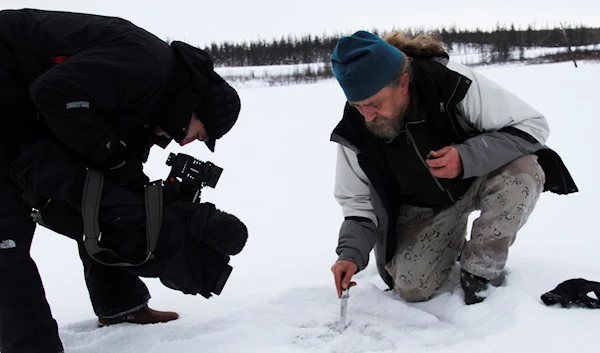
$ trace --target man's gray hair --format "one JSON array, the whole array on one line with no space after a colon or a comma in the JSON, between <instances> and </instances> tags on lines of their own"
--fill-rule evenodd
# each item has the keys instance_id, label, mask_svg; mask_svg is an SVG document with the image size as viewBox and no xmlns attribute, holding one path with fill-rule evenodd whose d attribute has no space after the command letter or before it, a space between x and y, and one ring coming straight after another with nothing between
<instances>
[{"instance_id":1,"label":"man's gray hair","mask_svg":"<svg viewBox=\"0 0 600 353\"><path fill-rule=\"evenodd\" d=\"M401 78L403 74L408 73L409 77L409 82L411 82L413 78L412 71L412 58L408 57L404 52L401 52L403 58L402 63L399 69L394 76L388 85L388 86L393 87L399 86Z\"/></svg>"}]
</instances>

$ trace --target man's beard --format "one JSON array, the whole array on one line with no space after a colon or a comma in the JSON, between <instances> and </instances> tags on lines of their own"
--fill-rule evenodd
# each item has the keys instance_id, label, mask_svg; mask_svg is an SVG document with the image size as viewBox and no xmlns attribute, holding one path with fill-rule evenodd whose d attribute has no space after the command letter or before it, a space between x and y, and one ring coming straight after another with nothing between
<instances>
[{"instance_id":1,"label":"man's beard","mask_svg":"<svg viewBox=\"0 0 600 353\"><path fill-rule=\"evenodd\" d=\"M390 119L383 117L379 116L375 117L371 122L364 121L368 131L377 137L383 140L390 141L400 134L404 127L404 120L406 109L403 109L397 117Z\"/></svg>"}]
</instances>

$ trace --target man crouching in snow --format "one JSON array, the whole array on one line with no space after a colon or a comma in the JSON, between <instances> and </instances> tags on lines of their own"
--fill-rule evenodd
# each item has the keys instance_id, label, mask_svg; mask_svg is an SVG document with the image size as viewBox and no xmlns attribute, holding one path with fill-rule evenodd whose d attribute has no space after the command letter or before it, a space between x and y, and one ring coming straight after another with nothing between
<instances>
[{"instance_id":1,"label":"man crouching in snow","mask_svg":"<svg viewBox=\"0 0 600 353\"><path fill-rule=\"evenodd\" d=\"M341 227L337 251L339 258L332 268L338 293L347 288L353 275L367 266L370 251L374 248L378 272L388 286L396 290L403 299L410 302L428 300L443 285L458 259L461 267L460 279L467 305L481 302L489 282L501 275L506 264L509 248L532 212L541 193L547 190L559 194L569 194L578 190L559 156L545 145L549 130L545 117L515 96L476 72L460 64L453 63L440 45L427 36L421 36L409 41L398 31L383 39L367 31L359 31L350 36L341 38L331 56L333 71L348 100L342 119L331 135L332 141L339 143L336 170L335 197L342 207L345 219ZM470 212L481 211L472 228L470 239L466 241L467 222Z\"/></svg>"},{"instance_id":2,"label":"man crouching in snow","mask_svg":"<svg viewBox=\"0 0 600 353\"><path fill-rule=\"evenodd\" d=\"M119 18L76 13L23 9L0 11L0 113L4 132L0 145L0 271L3 275L0 291L0 350L4 353L54 353L63 351L56 323L52 316L37 268L29 252L36 225L29 216L32 208L20 198L23 191L10 177L9 171L13 163L25 150L44 138L50 138L82 160L85 165L100 171L108 183L139 193L148 179L142 170L153 144L164 148L173 139L182 146L197 140L203 141L212 152L216 142L236 124L241 105L238 93L213 70L213 62L206 52L179 41L168 43L126 20ZM162 322L177 319L176 313L151 310L146 304L150 297L148 289L136 275L117 267L104 266L87 258L81 252L86 282L94 311L103 322L134 321L142 323ZM213 212L210 206L180 205L188 208L189 221L196 219L190 214L200 212L208 217ZM180 250L189 258L197 249L193 247ZM225 263L225 256L215 255L220 263ZM186 223L176 224L183 231ZM166 207L165 213L173 212Z\"/></svg>"}]
</instances>

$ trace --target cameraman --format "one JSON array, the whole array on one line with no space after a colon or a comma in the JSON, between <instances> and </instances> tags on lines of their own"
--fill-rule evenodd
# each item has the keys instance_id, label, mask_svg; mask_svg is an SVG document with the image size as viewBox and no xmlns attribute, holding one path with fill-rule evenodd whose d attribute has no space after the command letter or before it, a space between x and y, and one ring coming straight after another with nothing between
<instances>
[{"instance_id":1,"label":"cameraman","mask_svg":"<svg viewBox=\"0 0 600 353\"><path fill-rule=\"evenodd\" d=\"M51 137L56 143L91 166L103 172L107 182L139 193L148 179L142 168L152 145L157 144L164 148L172 138L183 146L195 139L203 140L213 152L215 141L229 131L236 122L241 107L237 92L214 72L211 58L203 51L178 41L168 44L124 19L83 14L26 9L0 11L0 109L6 133L0 144L0 268L3 276L0 292L0 350L4 353L61 352L62 346L36 266L29 253L35 226L30 217L31 206L22 199L22 189L10 178L9 171L12 164L24 151L41 139ZM87 258L81 253L86 281L95 313L103 321L149 323L169 321L178 318L176 313L154 311L146 306L150 296L147 288L137 276L117 267L104 266ZM38 179L52 177L58 172L48 169Z\"/></svg>"}]
</instances>

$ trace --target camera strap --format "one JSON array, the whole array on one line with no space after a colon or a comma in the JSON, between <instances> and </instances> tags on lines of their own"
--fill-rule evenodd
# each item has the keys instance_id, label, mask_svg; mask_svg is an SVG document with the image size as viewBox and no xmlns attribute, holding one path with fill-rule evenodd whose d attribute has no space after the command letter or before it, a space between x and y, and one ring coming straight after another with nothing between
<instances>
[{"instance_id":1,"label":"camera strap","mask_svg":"<svg viewBox=\"0 0 600 353\"><path fill-rule=\"evenodd\" d=\"M104 177L103 173L92 169L88 169L84 185L82 201L82 212L84 227L84 234L83 239L85 248L88 253L95 261L108 266L115 266L128 267L139 266L153 258L160 232L162 219L163 203L163 189L161 181L154 182L145 186L146 237L146 256L144 260L140 261L129 260L120 256L110 249L100 246L99 242L101 239L102 233L99 226L99 221L98 217L101 198L104 182Z\"/></svg>"}]
</instances>

